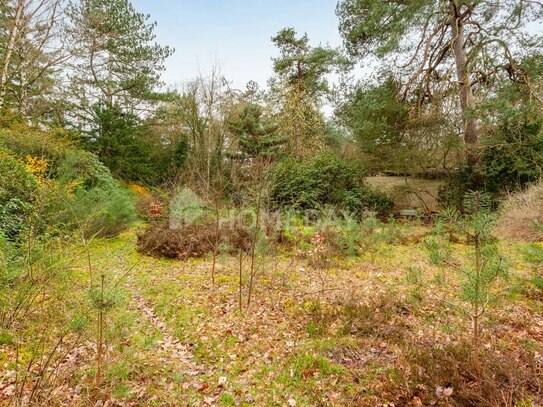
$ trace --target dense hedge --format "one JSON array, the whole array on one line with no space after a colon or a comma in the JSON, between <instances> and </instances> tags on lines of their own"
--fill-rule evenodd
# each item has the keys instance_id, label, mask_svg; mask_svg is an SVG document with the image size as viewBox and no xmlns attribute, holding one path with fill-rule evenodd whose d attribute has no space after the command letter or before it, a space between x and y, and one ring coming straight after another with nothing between
<instances>
[{"instance_id":1,"label":"dense hedge","mask_svg":"<svg viewBox=\"0 0 543 407\"><path fill-rule=\"evenodd\" d=\"M543 134L541 121L532 123L512 124L504 124L486 137L483 142L484 146L482 161L483 168L481 172L485 174L485 181L486 189L490 192L499 192L517 190L539 180L543 174Z\"/></svg>"},{"instance_id":2,"label":"dense hedge","mask_svg":"<svg viewBox=\"0 0 543 407\"><path fill-rule=\"evenodd\" d=\"M273 185L271 193L271 201L276 208L316 212L329 205L352 212L358 212L366 209L384 213L389 212L393 207L393 201L385 195L364 184L360 169L356 166L339 158L332 154L326 153L306 162L299 162L293 159L288 159L278 164L273 175Z\"/></svg>"}]
</instances>

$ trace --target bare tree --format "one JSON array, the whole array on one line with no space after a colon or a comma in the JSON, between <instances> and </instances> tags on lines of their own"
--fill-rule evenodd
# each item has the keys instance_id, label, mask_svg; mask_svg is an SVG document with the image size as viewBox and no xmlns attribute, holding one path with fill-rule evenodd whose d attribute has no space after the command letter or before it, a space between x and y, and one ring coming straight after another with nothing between
<instances>
[{"instance_id":1,"label":"bare tree","mask_svg":"<svg viewBox=\"0 0 543 407\"><path fill-rule=\"evenodd\" d=\"M186 135L189 152L182 176L188 184L207 196L213 187L214 182L222 175L224 160L224 153L232 142L229 132L228 124L233 111L232 107L238 97L238 92L230 88L228 81L223 76L216 65L208 76L200 75L195 79L184 84L175 93L173 100L168 103L170 126L180 133Z\"/></svg>"},{"instance_id":2,"label":"bare tree","mask_svg":"<svg viewBox=\"0 0 543 407\"><path fill-rule=\"evenodd\" d=\"M53 77L58 67L62 66L70 57L63 40L61 23L64 13L64 0L21 0L13 1L8 0L0 2L1 9L6 22L4 33L5 40L2 52L0 82L0 108L6 108L9 103L16 113L29 117L32 113L39 114L31 111L45 95L50 94L54 81Z\"/></svg>"}]
</instances>

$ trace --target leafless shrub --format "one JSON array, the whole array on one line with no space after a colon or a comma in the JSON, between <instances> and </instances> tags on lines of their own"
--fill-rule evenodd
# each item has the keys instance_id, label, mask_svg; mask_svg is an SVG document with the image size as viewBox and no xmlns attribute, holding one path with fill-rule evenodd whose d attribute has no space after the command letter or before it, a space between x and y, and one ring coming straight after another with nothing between
<instances>
[{"instance_id":1,"label":"leafless shrub","mask_svg":"<svg viewBox=\"0 0 543 407\"><path fill-rule=\"evenodd\" d=\"M429 344L407 343L403 350L407 361L417 383L418 395L424 403L435 403L437 399L448 399L449 405L468 406L492 406L541 405L541 392L543 388L543 377L541 373L541 363L532 352L520 349L504 352L499 352L489 349L476 349L469 342L442 347Z\"/></svg>"},{"instance_id":2,"label":"leafless shrub","mask_svg":"<svg viewBox=\"0 0 543 407\"><path fill-rule=\"evenodd\" d=\"M231 222L221 228L221 241L227 245L228 251L229 254L234 255L242 251L245 253L249 252L251 248L251 236L248 229L244 226L238 222Z\"/></svg>"},{"instance_id":3,"label":"leafless shrub","mask_svg":"<svg viewBox=\"0 0 543 407\"><path fill-rule=\"evenodd\" d=\"M195 224L187 224L174 229L170 228L169 222L155 222L138 235L138 241L137 248L140 253L160 257L177 259L198 258L213 252L217 239L217 229L213 220L207 218L204 222ZM221 227L219 231L219 239L229 254L234 254L242 250L246 253L249 249L250 239L249 233L243 225L233 222Z\"/></svg>"},{"instance_id":4,"label":"leafless shrub","mask_svg":"<svg viewBox=\"0 0 543 407\"><path fill-rule=\"evenodd\" d=\"M158 257L162 257L178 259L184 259L194 257L201 257L213 250L213 244L215 232L213 225L209 223L195 224L190 224L174 229L170 228L168 222L159 222L151 224L143 233L138 235L138 242L137 247L139 252Z\"/></svg>"}]
</instances>

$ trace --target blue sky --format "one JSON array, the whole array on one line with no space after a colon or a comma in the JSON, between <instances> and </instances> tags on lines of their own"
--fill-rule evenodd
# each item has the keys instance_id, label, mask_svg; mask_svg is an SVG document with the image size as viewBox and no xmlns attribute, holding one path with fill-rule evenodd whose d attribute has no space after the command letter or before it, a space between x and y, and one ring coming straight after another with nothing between
<instances>
[{"instance_id":1,"label":"blue sky","mask_svg":"<svg viewBox=\"0 0 543 407\"><path fill-rule=\"evenodd\" d=\"M167 62L167 69L163 77L168 84L185 81L195 77L200 69L204 74L208 72L214 61L218 61L226 78L232 81L234 87L243 88L248 80L255 80L263 87L271 74L271 57L278 53L271 42L271 37L284 27L293 27L300 33L307 33L313 45L328 43L332 46L339 46L341 42L337 29L338 21L335 15L336 0L131 0L137 10L151 15L151 20L158 23L156 31L158 42L175 47L176 52Z\"/></svg>"}]
</instances>

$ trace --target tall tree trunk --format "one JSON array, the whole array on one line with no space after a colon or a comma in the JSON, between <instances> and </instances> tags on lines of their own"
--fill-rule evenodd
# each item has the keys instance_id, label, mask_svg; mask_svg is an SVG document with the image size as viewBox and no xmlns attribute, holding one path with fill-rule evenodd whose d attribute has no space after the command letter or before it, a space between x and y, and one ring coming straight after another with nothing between
<instances>
[{"instance_id":1,"label":"tall tree trunk","mask_svg":"<svg viewBox=\"0 0 543 407\"><path fill-rule=\"evenodd\" d=\"M28 92L29 86L28 81L27 68L26 64L21 65L20 80L20 87L19 98L18 113L26 117L28 116L29 110L29 97Z\"/></svg>"},{"instance_id":2,"label":"tall tree trunk","mask_svg":"<svg viewBox=\"0 0 543 407\"><path fill-rule=\"evenodd\" d=\"M20 88L18 96L18 103L17 110L19 114L26 117L28 112L28 96L29 82L28 78L29 64L29 59L24 57L29 54L25 49L25 44L21 43L19 51L19 57L20 63L17 69L19 70L18 75L19 73ZM28 27L21 27L20 34L22 38L26 38L27 34L26 29Z\"/></svg>"},{"instance_id":3,"label":"tall tree trunk","mask_svg":"<svg viewBox=\"0 0 543 407\"><path fill-rule=\"evenodd\" d=\"M473 115L475 104L470 79L467 56L465 48L464 22L456 1L451 0L449 4L451 16L452 46L456 67L460 101L463 116L464 134L464 141L467 151L467 159L469 164L476 164L479 160L479 155L477 150L479 138L477 120Z\"/></svg>"},{"instance_id":4,"label":"tall tree trunk","mask_svg":"<svg viewBox=\"0 0 543 407\"><path fill-rule=\"evenodd\" d=\"M4 107L7 90L7 85L9 70L9 66L11 61L11 57L15 47L15 43L19 32L20 24L23 14L25 4L25 0L19 0L17 3L13 24L10 30L8 39L4 51L4 57L2 61L2 68L0 76L0 110Z\"/></svg>"},{"instance_id":5,"label":"tall tree trunk","mask_svg":"<svg viewBox=\"0 0 543 407\"><path fill-rule=\"evenodd\" d=\"M295 117L295 156L296 160L301 160L301 152L302 130L302 123L299 117ZM302 99L303 79L302 73L301 64L298 61L297 70L296 92L295 99L295 103L297 105L292 108L297 109L301 106Z\"/></svg>"}]
</instances>

